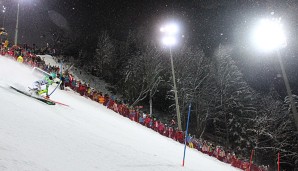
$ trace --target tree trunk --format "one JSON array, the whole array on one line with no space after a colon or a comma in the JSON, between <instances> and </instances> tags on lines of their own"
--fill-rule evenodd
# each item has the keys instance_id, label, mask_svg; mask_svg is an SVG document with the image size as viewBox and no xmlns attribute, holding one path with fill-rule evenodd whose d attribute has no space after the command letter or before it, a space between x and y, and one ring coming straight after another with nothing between
<instances>
[{"instance_id":1,"label":"tree trunk","mask_svg":"<svg viewBox=\"0 0 298 171\"><path fill-rule=\"evenodd\" d=\"M228 129L227 116L226 112L224 110L225 114L225 118L226 130L226 146L230 145L229 144L229 133Z\"/></svg>"}]
</instances>

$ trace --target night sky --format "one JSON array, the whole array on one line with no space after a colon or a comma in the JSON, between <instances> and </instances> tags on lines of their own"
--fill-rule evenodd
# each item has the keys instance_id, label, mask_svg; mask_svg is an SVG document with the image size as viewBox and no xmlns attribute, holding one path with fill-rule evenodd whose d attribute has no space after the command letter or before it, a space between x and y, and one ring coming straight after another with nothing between
<instances>
[{"instance_id":1,"label":"night sky","mask_svg":"<svg viewBox=\"0 0 298 171\"><path fill-rule=\"evenodd\" d=\"M77 31L81 32L93 30L104 29L113 30L114 34L124 35L128 29L134 28L142 25L148 28L158 28L158 24L168 18L175 18L181 21L184 29L185 35L193 39L198 42L216 42L223 41L232 42L237 28L242 26L259 16L265 16L269 14L273 11L280 17L287 19L288 17L295 18L295 12L297 12L297 6L294 1L252 0L200 0L192 1L170 0L166 1L148 0L111 1L103 0L100 1L94 0L21 0L20 4L20 23L19 28L22 36L20 42L43 42L35 38L49 31L50 28L59 27L51 20L49 11L55 11L66 19L71 31ZM7 6L5 17L5 27L13 38L16 19L17 0L1 0L1 5ZM3 20L3 12L2 15L2 22Z\"/></svg>"},{"instance_id":2,"label":"night sky","mask_svg":"<svg viewBox=\"0 0 298 171\"><path fill-rule=\"evenodd\" d=\"M240 0L200 0L192 1L170 0L166 1L148 0L111 1L103 0L100 1L94 0L20 0L20 22L19 29L22 36L20 42L44 42L39 38L46 33L52 28L59 27L51 20L49 11L56 12L66 19L69 29L79 34L85 31L104 29L113 30L113 33L118 36L124 36L128 29L135 28L142 25L148 28L157 29L159 23L168 18L175 18L181 22L186 36L191 37L197 42L206 43L224 41L231 42L235 37L234 35L237 28L259 16L266 15L273 11L279 16L284 18L293 17L296 11L296 5L294 1L284 1ZM7 7L5 15L5 27L10 34L10 37L13 37L16 18L17 4L17 0L0 0L1 4ZM3 22L3 12L1 18Z\"/></svg>"},{"instance_id":3,"label":"night sky","mask_svg":"<svg viewBox=\"0 0 298 171\"><path fill-rule=\"evenodd\" d=\"M182 27L182 33L190 44L200 45L207 55L212 55L220 43L229 45L236 49L233 56L239 56L239 66L243 71L246 76L252 83L261 81L265 83L267 79L274 79L278 84L281 80L276 77L276 61L267 59L268 55L255 53L250 48L248 40L248 35L250 27L258 18L271 16L276 17L281 17L287 30L288 38L288 46L282 52L291 82L296 88L297 78L297 57L298 2L294 0L182 0L73 0L20 0L19 43L26 43L30 45L34 43L41 46L51 42L51 35L52 30L59 29L70 35L75 36L95 37L102 30L108 30L112 37L119 40L125 39L130 29L135 29L138 27L144 27L148 36L158 41L156 35L159 30L160 24L168 19L174 18L180 22ZM7 30L11 42L13 41L16 18L17 0L1 0L1 6L6 5L5 19L4 26ZM268 87L268 84L252 84L261 90L263 86ZM1 12L0 21L3 21L4 13Z\"/></svg>"}]
</instances>

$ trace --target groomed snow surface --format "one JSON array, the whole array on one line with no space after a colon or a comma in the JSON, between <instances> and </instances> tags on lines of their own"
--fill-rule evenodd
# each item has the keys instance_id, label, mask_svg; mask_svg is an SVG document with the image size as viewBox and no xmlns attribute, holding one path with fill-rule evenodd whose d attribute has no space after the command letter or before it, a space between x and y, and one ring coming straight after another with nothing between
<instances>
[{"instance_id":1,"label":"groomed snow surface","mask_svg":"<svg viewBox=\"0 0 298 171\"><path fill-rule=\"evenodd\" d=\"M196 150L187 148L186 155L185 166L182 168L182 162L184 146L181 144L159 134L110 110L98 103L94 102L71 91L56 90L51 97L51 99L67 104L69 107L58 105L51 106L21 94L9 88L10 85L25 90L31 85L34 80L41 79L36 76L32 75L31 69L10 59L0 56L0 171L7 171L112 171L227 171L239 170L221 162L214 158L201 153ZM52 86L50 92L56 87Z\"/></svg>"}]
</instances>

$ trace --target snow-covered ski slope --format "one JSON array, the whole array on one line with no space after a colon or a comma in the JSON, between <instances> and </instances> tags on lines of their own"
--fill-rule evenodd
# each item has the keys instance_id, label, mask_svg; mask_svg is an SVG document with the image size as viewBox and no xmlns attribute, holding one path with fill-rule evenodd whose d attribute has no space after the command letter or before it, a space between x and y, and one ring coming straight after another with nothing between
<instances>
[{"instance_id":1,"label":"snow-covered ski slope","mask_svg":"<svg viewBox=\"0 0 298 171\"><path fill-rule=\"evenodd\" d=\"M51 97L51 99L62 102L69 105L70 107L63 106L57 104L53 106L48 105L21 94L9 88L9 84L15 87L26 89L37 78L31 74L30 69L9 59L0 56L0 171L7 171L86 171L198 171L228 171L239 170L193 149L187 149L186 156L185 166L181 167L184 146L178 143L115 113L100 104L96 103L73 92L69 91L56 90ZM50 91L54 89L52 86Z\"/></svg>"}]
</instances>

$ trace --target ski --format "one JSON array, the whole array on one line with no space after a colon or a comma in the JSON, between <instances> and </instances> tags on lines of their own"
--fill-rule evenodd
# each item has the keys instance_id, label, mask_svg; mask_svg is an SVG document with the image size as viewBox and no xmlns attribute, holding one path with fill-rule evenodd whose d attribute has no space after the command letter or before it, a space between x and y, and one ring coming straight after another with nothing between
<instances>
[{"instance_id":1,"label":"ski","mask_svg":"<svg viewBox=\"0 0 298 171\"><path fill-rule=\"evenodd\" d=\"M69 107L69 105L59 102L53 100L49 98L47 98L44 96L39 96L46 100L50 101L57 104ZM28 86L29 90L33 90L29 87ZM56 86L55 90L57 88Z\"/></svg>"},{"instance_id":2,"label":"ski","mask_svg":"<svg viewBox=\"0 0 298 171\"><path fill-rule=\"evenodd\" d=\"M56 103L52 101L46 100L46 99L33 96L26 92L20 90L14 87L11 86L9 87L16 91L22 94L35 99L40 101L49 105L55 105Z\"/></svg>"},{"instance_id":3,"label":"ski","mask_svg":"<svg viewBox=\"0 0 298 171\"><path fill-rule=\"evenodd\" d=\"M42 97L45 99L54 103L65 106L69 107L69 105L56 101L55 101L51 99L49 99L45 97Z\"/></svg>"}]
</instances>

